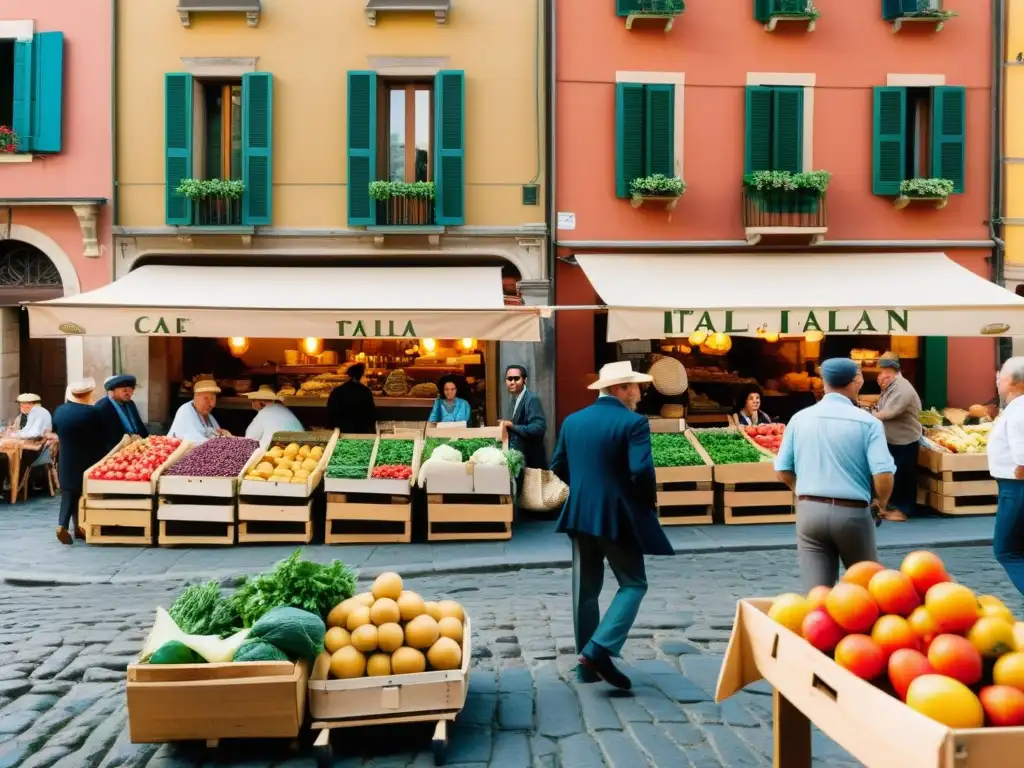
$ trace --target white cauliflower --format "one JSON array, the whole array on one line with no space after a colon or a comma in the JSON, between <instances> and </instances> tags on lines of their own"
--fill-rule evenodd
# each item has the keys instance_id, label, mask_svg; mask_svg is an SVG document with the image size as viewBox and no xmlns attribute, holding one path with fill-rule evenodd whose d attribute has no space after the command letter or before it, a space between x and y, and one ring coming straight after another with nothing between
<instances>
[{"instance_id":1,"label":"white cauliflower","mask_svg":"<svg viewBox=\"0 0 1024 768\"><path fill-rule=\"evenodd\" d=\"M421 465L419 472L418 484L421 488L425 486L427 477L430 472L431 465L436 465L444 463L462 463L462 455L458 450L447 445L442 444L435 447L429 459Z\"/></svg>"},{"instance_id":2,"label":"white cauliflower","mask_svg":"<svg viewBox=\"0 0 1024 768\"><path fill-rule=\"evenodd\" d=\"M507 462L506 457L500 448L494 447L482 447L475 452L470 459L470 463L483 465L506 466Z\"/></svg>"}]
</instances>

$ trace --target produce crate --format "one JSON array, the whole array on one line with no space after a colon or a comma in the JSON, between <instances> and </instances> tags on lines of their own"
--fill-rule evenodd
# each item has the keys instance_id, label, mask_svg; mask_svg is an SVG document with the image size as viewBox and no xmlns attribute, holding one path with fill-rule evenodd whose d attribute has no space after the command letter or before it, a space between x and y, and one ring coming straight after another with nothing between
<instances>
[{"instance_id":1,"label":"produce crate","mask_svg":"<svg viewBox=\"0 0 1024 768\"><path fill-rule=\"evenodd\" d=\"M367 482L369 478L369 473L372 468L372 450L371 452L371 465L367 470L367 478L332 478L327 476L325 468L324 486L326 493L367 492ZM365 440L376 441L378 436L374 434L350 434L340 433L332 449L332 454L342 440ZM328 456L328 466L331 460Z\"/></svg>"},{"instance_id":2,"label":"produce crate","mask_svg":"<svg viewBox=\"0 0 1024 768\"><path fill-rule=\"evenodd\" d=\"M474 494L470 495L454 494L427 494L427 541L464 540L507 540L511 538L514 508L512 496Z\"/></svg>"},{"instance_id":3,"label":"produce crate","mask_svg":"<svg viewBox=\"0 0 1024 768\"><path fill-rule=\"evenodd\" d=\"M208 746L214 746L222 738L265 738L298 739L305 718L309 669L308 661L299 663L280 662L213 663L172 665L131 664L127 670L127 704L130 736L133 743L160 743L184 741L206 741Z\"/></svg>"},{"instance_id":4,"label":"produce crate","mask_svg":"<svg viewBox=\"0 0 1024 768\"><path fill-rule=\"evenodd\" d=\"M338 439L374 439L375 443L365 479L338 479L326 478L325 488L328 493L372 493L388 495L410 495L413 484L417 476L422 448L422 433L409 430L375 436L343 435ZM410 440L414 442L414 450L411 479L407 480L378 479L370 477L377 455L380 443L389 440Z\"/></svg>"},{"instance_id":5,"label":"produce crate","mask_svg":"<svg viewBox=\"0 0 1024 768\"><path fill-rule=\"evenodd\" d=\"M160 497L157 508L159 526L157 544L161 546L233 545L235 541L236 504L234 499L212 498L170 498Z\"/></svg>"},{"instance_id":6,"label":"produce crate","mask_svg":"<svg viewBox=\"0 0 1024 768\"><path fill-rule=\"evenodd\" d=\"M921 445L918 456L918 485L923 494L919 494L919 502L943 514L960 516L967 515L989 515L995 513L998 490L997 481L989 475L987 454L980 453L966 454L955 454L936 451Z\"/></svg>"},{"instance_id":7,"label":"produce crate","mask_svg":"<svg viewBox=\"0 0 1024 768\"><path fill-rule=\"evenodd\" d=\"M239 488L239 495L253 499L267 497L267 503L272 504L282 498L298 499L311 497L326 472L326 467L338 439L339 430L332 432L279 432L273 434L269 444L288 443L294 442L303 445L318 445L324 448L323 455L304 484L269 481L246 480L245 475L255 468L266 453L262 448L257 450L238 476Z\"/></svg>"},{"instance_id":8,"label":"produce crate","mask_svg":"<svg viewBox=\"0 0 1024 768\"><path fill-rule=\"evenodd\" d=\"M702 466L656 467L658 515L662 525L684 525L711 524L713 520L714 493L713 484L713 467L710 459L691 433L684 431L685 439L692 445L704 462ZM662 433L674 433L676 430L656 430Z\"/></svg>"},{"instance_id":9,"label":"produce crate","mask_svg":"<svg viewBox=\"0 0 1024 768\"><path fill-rule=\"evenodd\" d=\"M432 465L426 479L426 490L428 494L467 494L512 495L511 478L507 467L482 465L454 464ZM452 439L495 439L503 450L508 448L508 432L502 427L467 428L463 427L445 427L426 430L426 437Z\"/></svg>"},{"instance_id":10,"label":"produce crate","mask_svg":"<svg viewBox=\"0 0 1024 768\"><path fill-rule=\"evenodd\" d=\"M250 497L240 496L238 503L238 543L311 543L313 536L312 503L309 499L294 499L282 498L276 503L265 503L270 500L266 497Z\"/></svg>"},{"instance_id":11,"label":"produce crate","mask_svg":"<svg viewBox=\"0 0 1024 768\"><path fill-rule=\"evenodd\" d=\"M811 723L868 768L988 768L1015 765L1024 749L1024 728L1013 728L953 730L905 706L902 702L844 669L800 637L766 616L772 599L747 599L739 601L735 622L718 681L715 701L720 702L757 681L766 680L773 688L775 748L775 765L790 768L811 768Z\"/></svg>"},{"instance_id":12,"label":"produce crate","mask_svg":"<svg viewBox=\"0 0 1024 768\"><path fill-rule=\"evenodd\" d=\"M325 544L375 543L409 543L412 539L412 500L410 495L387 496L378 494L338 493L327 493Z\"/></svg>"},{"instance_id":13,"label":"produce crate","mask_svg":"<svg viewBox=\"0 0 1024 768\"><path fill-rule=\"evenodd\" d=\"M436 765L443 764L448 740L447 725L454 721L465 705L469 682L471 653L471 618L465 616L462 649L461 669L448 671L429 671L417 674L395 675L384 677L367 677L345 680L329 679L330 654L323 653L317 659L308 683L310 712L313 719L312 729L319 732L314 743L319 766L332 765L330 733L333 729L372 725L391 725L419 722L435 722L432 742Z\"/></svg>"}]
</instances>

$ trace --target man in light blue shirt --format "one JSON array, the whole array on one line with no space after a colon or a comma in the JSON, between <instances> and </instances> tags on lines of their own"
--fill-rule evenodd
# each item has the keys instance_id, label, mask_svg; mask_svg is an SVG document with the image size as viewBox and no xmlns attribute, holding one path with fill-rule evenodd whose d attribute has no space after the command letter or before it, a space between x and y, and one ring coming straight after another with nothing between
<instances>
[{"instance_id":1,"label":"man in light blue shirt","mask_svg":"<svg viewBox=\"0 0 1024 768\"><path fill-rule=\"evenodd\" d=\"M795 414L786 430L774 465L779 477L796 495L796 524L798 556L802 580L807 591L818 585L833 586L838 578L840 558L847 569L858 561L878 560L874 520L871 510L873 500L880 509L885 509L892 492L895 467L881 422L856 406L856 398L863 384L863 377L857 364L848 358L833 358L822 364L821 371L826 393L819 403Z\"/></svg>"}]
</instances>

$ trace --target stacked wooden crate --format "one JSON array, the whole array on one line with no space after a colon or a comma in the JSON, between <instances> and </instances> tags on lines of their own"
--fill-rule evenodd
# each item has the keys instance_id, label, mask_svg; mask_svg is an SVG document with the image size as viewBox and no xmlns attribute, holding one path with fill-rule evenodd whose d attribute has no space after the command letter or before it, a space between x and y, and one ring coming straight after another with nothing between
<instances>
[{"instance_id":1,"label":"stacked wooden crate","mask_svg":"<svg viewBox=\"0 0 1024 768\"><path fill-rule=\"evenodd\" d=\"M943 514L952 515L986 515L995 513L998 492L997 481L990 476L988 466L988 455L984 453L943 453L921 445L918 456L918 501Z\"/></svg>"},{"instance_id":2,"label":"stacked wooden crate","mask_svg":"<svg viewBox=\"0 0 1024 768\"><path fill-rule=\"evenodd\" d=\"M219 477L169 475L163 474L158 483L157 517L159 524L157 543L161 546L230 545L235 544L237 476Z\"/></svg>"},{"instance_id":3,"label":"stacked wooden crate","mask_svg":"<svg viewBox=\"0 0 1024 768\"><path fill-rule=\"evenodd\" d=\"M709 524L713 523L714 498L712 461L687 428L682 420L659 419L650 421L652 434L678 434L694 448L704 463L696 466L656 467L658 513L662 526Z\"/></svg>"}]
</instances>

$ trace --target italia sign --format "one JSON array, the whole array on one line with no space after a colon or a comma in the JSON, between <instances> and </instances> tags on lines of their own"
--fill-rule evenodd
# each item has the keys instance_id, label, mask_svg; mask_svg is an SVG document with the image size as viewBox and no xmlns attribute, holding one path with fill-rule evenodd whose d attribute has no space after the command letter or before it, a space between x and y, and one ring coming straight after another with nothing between
<instances>
[{"instance_id":1,"label":"italia sign","mask_svg":"<svg viewBox=\"0 0 1024 768\"><path fill-rule=\"evenodd\" d=\"M756 335L760 333L802 334L811 331L845 334L905 334L910 332L910 310L882 309L844 309L718 310L678 309L663 312L663 335L668 336L686 336L699 331L740 335Z\"/></svg>"}]
</instances>

